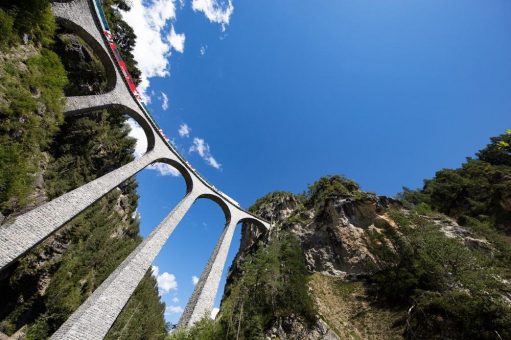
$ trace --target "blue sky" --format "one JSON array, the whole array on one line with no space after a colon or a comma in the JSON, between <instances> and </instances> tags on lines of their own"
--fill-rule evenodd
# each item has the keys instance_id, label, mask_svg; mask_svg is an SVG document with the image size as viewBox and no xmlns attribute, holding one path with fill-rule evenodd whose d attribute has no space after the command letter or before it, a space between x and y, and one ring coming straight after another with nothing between
<instances>
[{"instance_id":1,"label":"blue sky","mask_svg":"<svg viewBox=\"0 0 511 340\"><path fill-rule=\"evenodd\" d=\"M342 174L357 181L365 190L393 196L404 186L415 188L440 169L456 167L488 142L489 137L499 134L511 126L511 43L511 2L503 0L399 0L387 1L349 0L273 0L218 2L214 0L133 0L133 11L125 16L139 37L135 54L145 76L142 88L150 102L149 108L166 133L194 166L217 187L247 207L264 194L278 189L300 193L321 175ZM212 201L198 201L180 224L156 261L163 300L168 304L167 321L176 322L193 289L192 276L199 276L225 223L221 211ZM138 174L142 234L147 235L184 195L184 180L168 169L157 167ZM239 230L232 245L228 266L239 245ZM134 135L141 137L139 129L134 129Z\"/></svg>"}]
</instances>

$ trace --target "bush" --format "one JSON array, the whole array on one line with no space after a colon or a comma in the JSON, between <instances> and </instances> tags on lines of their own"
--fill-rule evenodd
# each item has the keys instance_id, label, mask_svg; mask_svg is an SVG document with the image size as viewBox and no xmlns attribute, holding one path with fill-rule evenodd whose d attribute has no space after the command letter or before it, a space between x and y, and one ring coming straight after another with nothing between
<instances>
[{"instance_id":1,"label":"bush","mask_svg":"<svg viewBox=\"0 0 511 340\"><path fill-rule=\"evenodd\" d=\"M274 325L283 323L287 319L295 317L310 327L316 320L316 313L314 304L308 293L308 286L309 274L306 268L305 260L298 241L292 233L282 232L272 239L266 247L260 245L258 250L254 254L247 256L241 265L239 272L228 285L222 303L221 314L219 319L227 338L254 339L262 338L264 332Z\"/></svg>"},{"instance_id":2,"label":"bush","mask_svg":"<svg viewBox=\"0 0 511 340\"><path fill-rule=\"evenodd\" d=\"M406 335L411 338L494 338L497 331L504 338L509 336L511 329L511 307L504 302L503 295L506 288L501 279L501 271L493 265L491 260L475 251L470 250L456 239L448 238L433 223L411 211L409 215L392 210L391 215L400 225L401 236L396 234L393 240L398 249L399 257L398 265L393 265L375 274L369 279L377 296L391 305L408 306L409 312Z\"/></svg>"},{"instance_id":3,"label":"bush","mask_svg":"<svg viewBox=\"0 0 511 340\"><path fill-rule=\"evenodd\" d=\"M2 9L0 7L0 48L5 48L13 43L15 39L14 28L14 18Z\"/></svg>"},{"instance_id":4,"label":"bush","mask_svg":"<svg viewBox=\"0 0 511 340\"><path fill-rule=\"evenodd\" d=\"M174 331L165 339L167 340L212 340L225 339L224 332L220 324L214 321L206 315L205 317L196 323L191 327L187 329L183 329Z\"/></svg>"},{"instance_id":5,"label":"bush","mask_svg":"<svg viewBox=\"0 0 511 340\"><path fill-rule=\"evenodd\" d=\"M52 42L55 29L55 21L51 9L49 0L25 0L21 1L15 0L4 0L0 6L8 11L14 22L13 27L19 37L21 37L25 34L28 34L34 41L39 43L43 46L49 46Z\"/></svg>"},{"instance_id":6,"label":"bush","mask_svg":"<svg viewBox=\"0 0 511 340\"><path fill-rule=\"evenodd\" d=\"M468 159L459 169L444 169L437 172L434 178L425 181L423 189L414 191L406 188L399 196L408 207L422 203L426 203L434 209L456 219L461 223L467 218L475 218L482 222L489 222L494 228L511 234L511 212L507 202L511 202L511 141L511 132L507 131L505 134L491 138L491 143L477 153L478 159Z\"/></svg>"},{"instance_id":7,"label":"bush","mask_svg":"<svg viewBox=\"0 0 511 340\"><path fill-rule=\"evenodd\" d=\"M28 195L34 191L34 178L42 158L41 154L49 145L63 119L63 88L67 82L64 70L57 55L47 49L43 49L34 55L25 60L7 60L0 68L2 75L2 87L0 87L0 96L7 99L0 107L0 208L3 214L8 214L28 204ZM19 66L19 62L24 62L26 69Z\"/></svg>"}]
</instances>

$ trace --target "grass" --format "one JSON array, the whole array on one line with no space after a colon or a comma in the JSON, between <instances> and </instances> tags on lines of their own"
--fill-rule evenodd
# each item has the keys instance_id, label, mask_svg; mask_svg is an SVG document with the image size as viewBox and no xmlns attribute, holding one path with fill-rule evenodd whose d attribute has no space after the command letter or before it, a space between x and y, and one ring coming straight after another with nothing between
<instances>
[{"instance_id":1,"label":"grass","mask_svg":"<svg viewBox=\"0 0 511 340\"><path fill-rule=\"evenodd\" d=\"M311 278L310 285L319 313L322 318L335 333L342 339L401 339L404 328L400 323L405 314L405 310L385 308L374 303L367 292L363 282L349 282L342 279L328 276L318 273L314 273Z\"/></svg>"}]
</instances>

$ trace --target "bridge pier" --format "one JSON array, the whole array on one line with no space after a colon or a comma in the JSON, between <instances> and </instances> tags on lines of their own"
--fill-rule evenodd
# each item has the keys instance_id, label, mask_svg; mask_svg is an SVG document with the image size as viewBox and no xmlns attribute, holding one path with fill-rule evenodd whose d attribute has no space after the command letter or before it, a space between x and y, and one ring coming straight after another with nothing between
<instances>
[{"instance_id":1,"label":"bridge pier","mask_svg":"<svg viewBox=\"0 0 511 340\"><path fill-rule=\"evenodd\" d=\"M209 259L207 264L181 317L178 324L179 328L187 327L191 326L205 316L209 316L213 308L215 298L217 293L230 246L234 233L236 227L240 219L237 215L233 215L227 224Z\"/></svg>"},{"instance_id":2,"label":"bridge pier","mask_svg":"<svg viewBox=\"0 0 511 340\"><path fill-rule=\"evenodd\" d=\"M92 340L103 339L142 279L163 246L185 214L199 195L194 191L185 196L182 200L174 209L158 226L120 265L94 292L68 319L50 338L56 340L64 339L69 340Z\"/></svg>"},{"instance_id":3,"label":"bridge pier","mask_svg":"<svg viewBox=\"0 0 511 340\"><path fill-rule=\"evenodd\" d=\"M143 156L99 178L69 192L26 213L15 218L14 222L0 227L0 271L2 271L5 267L42 241L78 214L117 186L143 169L148 165L164 157L166 153L158 148L147 153Z\"/></svg>"}]
</instances>

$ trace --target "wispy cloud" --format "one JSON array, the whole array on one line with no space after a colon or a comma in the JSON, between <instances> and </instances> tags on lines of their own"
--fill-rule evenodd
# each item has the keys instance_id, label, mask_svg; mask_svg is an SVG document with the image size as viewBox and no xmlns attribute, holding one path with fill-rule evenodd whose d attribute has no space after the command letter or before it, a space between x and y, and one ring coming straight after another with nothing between
<instances>
[{"instance_id":1,"label":"wispy cloud","mask_svg":"<svg viewBox=\"0 0 511 340\"><path fill-rule=\"evenodd\" d=\"M135 139L136 141L134 152L133 154L136 159L141 157L145 153L147 149L147 138L145 133L141 126L133 119L129 118L127 121L128 126L130 127L130 131L129 136Z\"/></svg>"},{"instance_id":2,"label":"wispy cloud","mask_svg":"<svg viewBox=\"0 0 511 340\"><path fill-rule=\"evenodd\" d=\"M167 110L169 106L169 102L168 97L164 92L161 92L161 94L160 98L162 102L161 108L165 111Z\"/></svg>"},{"instance_id":3,"label":"wispy cloud","mask_svg":"<svg viewBox=\"0 0 511 340\"><path fill-rule=\"evenodd\" d=\"M177 51L181 53L185 52L184 51L185 39L186 38L184 33L176 34L175 30L173 25L171 25L170 34L169 32L168 40L172 47Z\"/></svg>"},{"instance_id":4,"label":"wispy cloud","mask_svg":"<svg viewBox=\"0 0 511 340\"><path fill-rule=\"evenodd\" d=\"M177 297L173 297L171 301L174 303L178 303L179 302L179 298Z\"/></svg>"},{"instance_id":5,"label":"wispy cloud","mask_svg":"<svg viewBox=\"0 0 511 340\"><path fill-rule=\"evenodd\" d=\"M121 11L123 18L134 30L137 37L133 52L135 58L142 73L142 79L139 89L146 101L150 101L150 98L146 92L150 83L149 79L153 77L165 77L169 75L169 58L171 54L171 43L168 38L164 34L164 30L168 23L175 19L176 15L176 8L174 0L133 0L131 4L131 11Z\"/></svg>"},{"instance_id":6,"label":"wispy cloud","mask_svg":"<svg viewBox=\"0 0 511 340\"><path fill-rule=\"evenodd\" d=\"M146 136L144 131L140 125L136 121L130 118L126 121L131 130L129 136L136 139L135 149L133 154L136 159L140 157L145 154L148 145ZM160 175L165 176L172 176L176 177L181 175L179 171L173 167L165 163L155 163L148 166L147 165L147 169L156 170Z\"/></svg>"},{"instance_id":7,"label":"wispy cloud","mask_svg":"<svg viewBox=\"0 0 511 340\"><path fill-rule=\"evenodd\" d=\"M195 137L193 140L193 143L189 150L190 153L197 152L201 158L206 161L206 163L216 169L220 169L221 168L221 164L214 158L210 151L210 148L208 144L203 139Z\"/></svg>"},{"instance_id":8,"label":"wispy cloud","mask_svg":"<svg viewBox=\"0 0 511 340\"><path fill-rule=\"evenodd\" d=\"M192 278L192 284L195 285L199 282L199 278L197 276L193 275Z\"/></svg>"},{"instance_id":9,"label":"wispy cloud","mask_svg":"<svg viewBox=\"0 0 511 340\"><path fill-rule=\"evenodd\" d=\"M184 123L179 126L178 133L181 137L189 137L191 130L191 128L185 123Z\"/></svg>"},{"instance_id":10,"label":"wispy cloud","mask_svg":"<svg viewBox=\"0 0 511 340\"><path fill-rule=\"evenodd\" d=\"M177 177L181 175L181 173L176 169L168 164L164 163L155 163L148 166L147 169L150 169L158 171L160 175L165 176L169 176Z\"/></svg>"},{"instance_id":11,"label":"wispy cloud","mask_svg":"<svg viewBox=\"0 0 511 340\"><path fill-rule=\"evenodd\" d=\"M203 46L205 45L201 46L200 51L199 51L201 56L204 56L206 54L207 46Z\"/></svg>"},{"instance_id":12,"label":"wispy cloud","mask_svg":"<svg viewBox=\"0 0 511 340\"><path fill-rule=\"evenodd\" d=\"M225 26L229 24L230 18L234 10L234 7L231 0L224 1L212 0L192 0L192 10L197 11L203 12L210 22L219 23L222 27L222 31L225 31Z\"/></svg>"},{"instance_id":13,"label":"wispy cloud","mask_svg":"<svg viewBox=\"0 0 511 340\"><path fill-rule=\"evenodd\" d=\"M158 287L158 290L161 296L168 293L172 290L177 290L178 285L176 279L175 275L167 272L163 272L161 275L159 272L159 268L160 267L152 265L152 273L155 278L156 278Z\"/></svg>"},{"instance_id":14,"label":"wispy cloud","mask_svg":"<svg viewBox=\"0 0 511 340\"><path fill-rule=\"evenodd\" d=\"M166 313L169 314L169 313L176 314L180 314L185 310L180 306L175 306L171 305L167 307L166 308Z\"/></svg>"}]
</instances>

